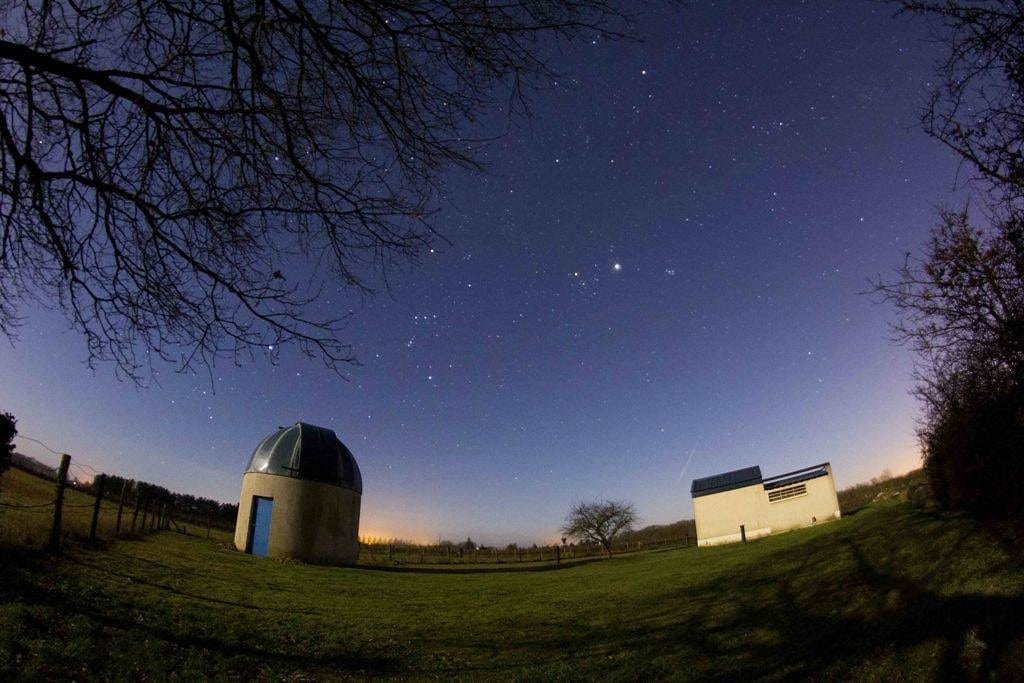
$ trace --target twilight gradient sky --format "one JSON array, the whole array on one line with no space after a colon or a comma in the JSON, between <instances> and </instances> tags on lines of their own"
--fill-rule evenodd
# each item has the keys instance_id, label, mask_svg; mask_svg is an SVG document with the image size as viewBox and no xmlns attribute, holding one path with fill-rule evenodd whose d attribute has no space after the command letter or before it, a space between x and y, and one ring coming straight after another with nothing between
<instances>
[{"instance_id":1,"label":"twilight gradient sky","mask_svg":"<svg viewBox=\"0 0 1024 683\"><path fill-rule=\"evenodd\" d=\"M635 29L644 42L583 44L560 54L555 63L574 88L540 93L534 120L517 124L488 149L489 175L452 174L439 225L454 245L431 256L420 269L396 275L393 295L335 304L359 309L348 331L364 366L351 369L348 383L286 349L276 367L265 358L241 368L226 363L210 377L161 372L158 385L143 391L114 379L112 368L86 369L84 344L56 312L32 308L17 344L0 346L0 408L16 413L20 431L97 468L163 484L170 488L234 502L251 449L270 431L300 419L333 428L357 456L364 479L362 534L527 543L552 538L572 500L604 497L632 499L646 524L691 517L691 478L758 463L767 476L829 459L841 486L917 465L909 354L887 342L889 311L863 294L869 277L888 272L925 239L937 205L950 199L956 160L919 130L916 120L939 54L920 22L893 18L890 5L846 2L699 3L643 17ZM20 441L20 450L52 463L56 458L31 442Z\"/></svg>"}]
</instances>

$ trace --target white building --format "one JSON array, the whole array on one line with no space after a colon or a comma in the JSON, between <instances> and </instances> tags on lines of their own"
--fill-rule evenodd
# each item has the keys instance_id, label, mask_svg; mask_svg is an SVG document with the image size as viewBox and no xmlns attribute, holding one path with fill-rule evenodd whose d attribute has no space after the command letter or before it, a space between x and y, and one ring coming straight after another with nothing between
<instances>
[{"instance_id":1,"label":"white building","mask_svg":"<svg viewBox=\"0 0 1024 683\"><path fill-rule=\"evenodd\" d=\"M755 466L694 480L691 488L698 544L704 546L749 540L775 533L837 519L841 516L831 467L829 462L764 479L759 467Z\"/></svg>"}]
</instances>

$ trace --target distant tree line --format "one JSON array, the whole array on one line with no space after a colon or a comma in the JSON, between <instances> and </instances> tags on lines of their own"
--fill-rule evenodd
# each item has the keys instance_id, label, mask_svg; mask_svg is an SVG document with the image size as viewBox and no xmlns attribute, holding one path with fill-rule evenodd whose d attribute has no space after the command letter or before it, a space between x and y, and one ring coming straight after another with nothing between
<instances>
[{"instance_id":1,"label":"distant tree line","mask_svg":"<svg viewBox=\"0 0 1024 683\"><path fill-rule=\"evenodd\" d=\"M116 503L123 501L126 507L133 507L137 505L166 505L171 512L171 518L178 522L204 526L208 524L214 527L232 530L237 520L238 505L219 502L211 499L171 491L165 487L147 482L128 479L117 475L105 474L106 479L103 491L103 497ZM0 466L6 461L8 467L12 465L31 474L53 480L57 475L56 470L30 457L14 452L12 440L16 433L14 416L0 413ZM95 494L97 478L86 484L76 484L81 491Z\"/></svg>"},{"instance_id":2,"label":"distant tree line","mask_svg":"<svg viewBox=\"0 0 1024 683\"><path fill-rule=\"evenodd\" d=\"M922 122L927 132L959 155L973 174L974 205L955 210L944 209L922 254L908 254L894 281L877 283L877 290L901 314L895 326L896 339L916 351L916 393L925 408L918 430L925 470L937 502L947 508L1024 518L1024 340L1024 56L1024 4L1020 0L982 3L943 0L939 2L903 1L905 12L940 21L948 41L948 56L941 69L941 79L925 109Z\"/></svg>"},{"instance_id":3,"label":"distant tree line","mask_svg":"<svg viewBox=\"0 0 1024 683\"><path fill-rule=\"evenodd\" d=\"M149 501L167 504L172 512L172 519L180 523L189 523L199 525L209 524L218 528L233 529L237 520L238 506L188 494L177 493L158 485L142 481L131 480L117 475L106 475L104 497L114 501L119 501L124 489L126 505L133 505L138 501ZM90 492L94 492L95 480L86 487Z\"/></svg>"},{"instance_id":4,"label":"distant tree line","mask_svg":"<svg viewBox=\"0 0 1024 683\"><path fill-rule=\"evenodd\" d=\"M674 541L681 539L696 539L695 521L691 519L684 519L669 524L649 525L642 528L625 532L620 535L620 540L627 543L660 543Z\"/></svg>"}]
</instances>

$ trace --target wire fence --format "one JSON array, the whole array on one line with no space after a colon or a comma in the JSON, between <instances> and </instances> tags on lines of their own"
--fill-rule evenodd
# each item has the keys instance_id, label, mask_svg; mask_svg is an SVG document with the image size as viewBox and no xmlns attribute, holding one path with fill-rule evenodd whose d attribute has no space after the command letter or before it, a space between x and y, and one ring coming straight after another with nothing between
<instances>
[{"instance_id":1,"label":"wire fence","mask_svg":"<svg viewBox=\"0 0 1024 683\"><path fill-rule=\"evenodd\" d=\"M420 545L405 543L370 543L362 542L360 546L359 564L386 566L393 565L498 565L531 563L544 564L570 562L607 556L606 550L598 544L586 544L568 543L558 545L489 547L452 544ZM646 551L691 546L696 542L693 536L686 535L654 540L623 540L612 544L612 555L618 555Z\"/></svg>"},{"instance_id":2,"label":"wire fence","mask_svg":"<svg viewBox=\"0 0 1024 683\"><path fill-rule=\"evenodd\" d=\"M183 499L196 500L190 496L183 497L156 486L102 473L87 463L73 459L68 454L58 454L61 462L53 469L35 458L14 461L9 471L0 476L0 543L59 551L66 541L73 539L93 544L126 536L139 536L162 530L174 530L209 536L216 530L223 535L223 519L182 505ZM19 436L40 445L47 450L56 453L41 441Z\"/></svg>"}]
</instances>

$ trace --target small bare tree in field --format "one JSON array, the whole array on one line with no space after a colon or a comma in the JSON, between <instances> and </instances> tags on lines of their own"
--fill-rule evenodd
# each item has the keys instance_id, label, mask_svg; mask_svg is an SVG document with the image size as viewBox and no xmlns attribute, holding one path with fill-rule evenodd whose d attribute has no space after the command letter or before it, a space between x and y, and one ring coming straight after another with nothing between
<instances>
[{"instance_id":1,"label":"small bare tree in field","mask_svg":"<svg viewBox=\"0 0 1024 683\"><path fill-rule=\"evenodd\" d=\"M561 529L563 534L582 542L599 543L610 558L612 554L612 543L619 534L633 529L638 518L634 507L631 503L615 501L598 502L574 504Z\"/></svg>"}]
</instances>

